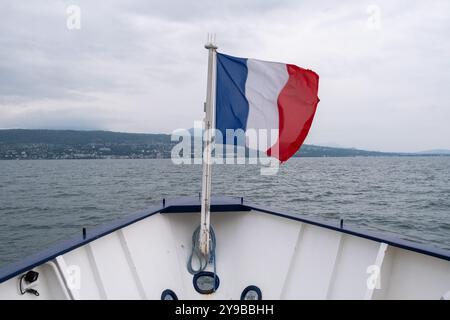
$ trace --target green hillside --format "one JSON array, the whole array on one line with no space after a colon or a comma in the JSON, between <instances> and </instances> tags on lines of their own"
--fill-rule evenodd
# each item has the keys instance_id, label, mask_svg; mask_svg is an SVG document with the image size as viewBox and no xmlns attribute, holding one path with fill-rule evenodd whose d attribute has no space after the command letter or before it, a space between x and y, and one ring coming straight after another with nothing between
<instances>
[{"instance_id":1,"label":"green hillside","mask_svg":"<svg viewBox=\"0 0 450 320\"><path fill-rule=\"evenodd\" d=\"M127 133L104 131L51 130L6 129L8 130L0 130L0 159L91 159L114 158L170 158L172 148L176 142L171 142L171 136L167 134L149 134ZM416 155L420 154L390 153L361 150L350 148L341 148L312 145L303 145L295 156L300 157L344 157L367 156L393 156Z\"/></svg>"}]
</instances>

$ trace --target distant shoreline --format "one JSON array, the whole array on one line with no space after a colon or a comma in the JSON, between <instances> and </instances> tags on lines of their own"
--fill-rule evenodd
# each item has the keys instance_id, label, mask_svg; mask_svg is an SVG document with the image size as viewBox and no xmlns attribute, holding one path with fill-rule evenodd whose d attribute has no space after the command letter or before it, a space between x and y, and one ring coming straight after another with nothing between
<instances>
[{"instance_id":1,"label":"distant shoreline","mask_svg":"<svg viewBox=\"0 0 450 320\"><path fill-rule=\"evenodd\" d=\"M317 158L431 158L441 158L450 157L450 155L444 154L408 154L406 155L382 155L352 156L295 156L290 159L291 162L293 158L294 159ZM117 160L171 160L171 158L116 158L113 157L109 158L77 158L55 159L50 158L34 159L19 158L11 159L0 159L0 161L12 162L17 161L77 161L96 160L100 161Z\"/></svg>"},{"instance_id":2,"label":"distant shoreline","mask_svg":"<svg viewBox=\"0 0 450 320\"><path fill-rule=\"evenodd\" d=\"M106 131L49 130L3 129L0 133L0 160L70 160L93 159L99 160L110 159L170 159L172 150L178 141L171 141L171 135L165 134L149 134L125 133ZM386 152L362 150L353 148L343 148L304 144L294 157L404 157L425 157L450 156L450 151L442 150L438 153L428 152L409 153L403 152Z\"/></svg>"}]
</instances>

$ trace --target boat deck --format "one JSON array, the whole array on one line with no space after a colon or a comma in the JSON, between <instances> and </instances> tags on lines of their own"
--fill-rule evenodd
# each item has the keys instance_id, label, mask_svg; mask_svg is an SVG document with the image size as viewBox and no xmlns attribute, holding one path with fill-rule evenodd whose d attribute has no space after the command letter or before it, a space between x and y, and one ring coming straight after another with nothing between
<instances>
[{"instance_id":1,"label":"boat deck","mask_svg":"<svg viewBox=\"0 0 450 320\"><path fill-rule=\"evenodd\" d=\"M192 275L186 271L186 262L190 251L192 234L199 222L200 202L196 196L161 201L159 205L153 206L112 223L80 234L71 239L5 268L0 270L0 299L159 299L165 289L173 290L180 299L239 299L243 289L252 285L260 288L265 299L365 299L416 298L439 299L450 290L450 252L411 242L357 230L339 222L329 223L304 217L295 213L285 213L248 203L241 198L213 197L211 210L214 214L211 219L217 235L217 274L220 279L220 286L214 294L204 295L197 292L192 285ZM33 286L39 289L40 297L29 294L21 295L18 289L18 278L31 269L40 273L39 279ZM373 288L367 285L374 270L381 276L378 285ZM82 282L74 285L70 272L80 273Z\"/></svg>"}]
</instances>

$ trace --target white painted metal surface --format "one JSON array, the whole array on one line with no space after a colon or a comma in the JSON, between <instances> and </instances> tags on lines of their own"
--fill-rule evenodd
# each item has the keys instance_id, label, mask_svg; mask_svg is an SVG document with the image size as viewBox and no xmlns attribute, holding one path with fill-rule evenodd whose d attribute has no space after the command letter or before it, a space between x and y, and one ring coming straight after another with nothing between
<instances>
[{"instance_id":1,"label":"white painted metal surface","mask_svg":"<svg viewBox=\"0 0 450 320\"><path fill-rule=\"evenodd\" d=\"M205 257L208 257L210 242L210 205L211 191L212 169L212 161L211 161L213 145L213 140L214 118L216 90L216 51L217 47L214 43L212 35L205 46L208 51L208 66L207 89L207 94L205 106L205 115L204 124L205 132L204 131L205 148L203 158L202 189L201 201L200 244L199 243L201 251Z\"/></svg>"},{"instance_id":2,"label":"white painted metal surface","mask_svg":"<svg viewBox=\"0 0 450 320\"><path fill-rule=\"evenodd\" d=\"M31 285L41 293L39 297L29 294L20 295L18 283L20 274L0 284L0 299L159 299L163 290L172 289L180 299L239 299L243 289L250 285L256 285L261 289L264 299L435 299L448 298L450 289L450 261L438 258L298 221L254 211L238 212L215 213L211 218L217 236L217 273L220 279L220 286L214 294L204 295L198 293L193 289L192 276L185 267L191 248L191 235L198 225L198 213L182 213L156 214L125 227L60 256L33 269L39 272L39 280Z\"/></svg>"}]
</instances>

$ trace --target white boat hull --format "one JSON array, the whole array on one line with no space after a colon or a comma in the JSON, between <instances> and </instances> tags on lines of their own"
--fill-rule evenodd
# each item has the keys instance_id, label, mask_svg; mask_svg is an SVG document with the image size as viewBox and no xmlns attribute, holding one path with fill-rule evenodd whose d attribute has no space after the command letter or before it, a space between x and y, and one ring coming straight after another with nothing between
<instances>
[{"instance_id":1,"label":"white boat hull","mask_svg":"<svg viewBox=\"0 0 450 320\"><path fill-rule=\"evenodd\" d=\"M264 299L440 299L450 292L450 264L444 253L428 254L397 245L356 235L347 229L331 228L274 214L264 213L247 207L245 211L214 212L211 217L217 240L217 273L221 284L215 293L206 295L198 293L193 286L193 276L187 271L186 264L191 250L192 234L199 223L199 212L156 213L104 234L96 239L88 239L77 247L57 255L28 269L39 272L39 280L29 285L39 292L39 297L29 293L21 294L19 288L19 279L27 270L10 274L0 285L0 299L160 299L164 289L171 289L181 299L239 299L244 288L252 284L260 288Z\"/></svg>"}]
</instances>

